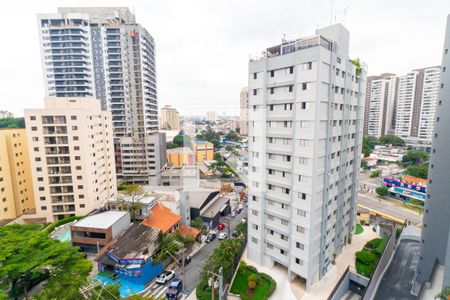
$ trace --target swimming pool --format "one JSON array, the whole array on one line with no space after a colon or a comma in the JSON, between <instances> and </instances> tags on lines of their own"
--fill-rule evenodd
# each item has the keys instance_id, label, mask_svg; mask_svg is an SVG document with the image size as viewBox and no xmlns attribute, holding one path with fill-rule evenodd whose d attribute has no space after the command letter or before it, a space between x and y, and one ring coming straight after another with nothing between
<instances>
[{"instance_id":1,"label":"swimming pool","mask_svg":"<svg viewBox=\"0 0 450 300\"><path fill-rule=\"evenodd\" d=\"M100 281L105 285L113 283L119 283L120 285L119 290L121 298L125 298L137 293L140 292L145 289L145 286L141 284L137 284L130 281L125 278L122 278L120 274L116 280L114 280L108 277L98 274L94 276L94 278Z\"/></svg>"},{"instance_id":2,"label":"swimming pool","mask_svg":"<svg viewBox=\"0 0 450 300\"><path fill-rule=\"evenodd\" d=\"M70 225L74 223L72 221L71 223L65 224L57 228L51 233L51 237L56 239L62 242L70 242L71 240Z\"/></svg>"}]
</instances>

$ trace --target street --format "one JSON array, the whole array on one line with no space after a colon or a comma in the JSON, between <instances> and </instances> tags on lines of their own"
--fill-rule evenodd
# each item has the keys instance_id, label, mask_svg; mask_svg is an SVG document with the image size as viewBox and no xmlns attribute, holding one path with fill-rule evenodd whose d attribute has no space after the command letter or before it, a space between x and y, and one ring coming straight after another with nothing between
<instances>
[{"instance_id":1,"label":"street","mask_svg":"<svg viewBox=\"0 0 450 300\"><path fill-rule=\"evenodd\" d=\"M200 275L203 265L207 258L213 251L217 247L220 242L217 237L211 242L206 244L191 258L191 262L185 267L185 274L183 283L185 290L189 295L196 287L200 280ZM142 296L154 296L159 297L164 296L169 284L159 285L153 281L147 288L148 289ZM233 218L230 218L230 234L234 230L236 226L242 219L247 217L247 208L245 205L243 210ZM176 276L175 277L183 279L182 270L182 266L175 269ZM222 217L220 222L226 225L222 231L228 232L228 226L227 217Z\"/></svg>"},{"instance_id":2,"label":"street","mask_svg":"<svg viewBox=\"0 0 450 300\"><path fill-rule=\"evenodd\" d=\"M382 199L378 197L373 193L359 193L358 198L358 203L366 207L380 212L391 216L401 220L405 220L406 219L410 221L414 224L418 224L422 223L422 216L415 212L400 206L402 201L391 199L393 200L388 200Z\"/></svg>"}]
</instances>

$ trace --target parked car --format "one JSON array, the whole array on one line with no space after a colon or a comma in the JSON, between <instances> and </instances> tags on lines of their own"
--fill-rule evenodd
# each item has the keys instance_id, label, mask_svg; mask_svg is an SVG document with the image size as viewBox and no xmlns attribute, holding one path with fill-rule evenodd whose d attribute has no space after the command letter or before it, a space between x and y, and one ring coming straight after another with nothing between
<instances>
[{"instance_id":1,"label":"parked car","mask_svg":"<svg viewBox=\"0 0 450 300\"><path fill-rule=\"evenodd\" d=\"M185 259L184 264L187 265L191 262L191 258L192 257L189 256L185 257Z\"/></svg>"},{"instance_id":2,"label":"parked car","mask_svg":"<svg viewBox=\"0 0 450 300\"><path fill-rule=\"evenodd\" d=\"M181 279L177 278L176 277L170 284L168 289L166 293L166 298L169 300L174 300L179 298L182 294L183 287L183 283Z\"/></svg>"},{"instance_id":3,"label":"parked car","mask_svg":"<svg viewBox=\"0 0 450 300\"><path fill-rule=\"evenodd\" d=\"M228 233L226 232L222 232L218 235L218 239L220 240L224 240L228 238Z\"/></svg>"},{"instance_id":4,"label":"parked car","mask_svg":"<svg viewBox=\"0 0 450 300\"><path fill-rule=\"evenodd\" d=\"M234 238L238 237L239 234L238 234L237 230L233 230L232 235L232 237L236 237Z\"/></svg>"},{"instance_id":5,"label":"parked car","mask_svg":"<svg viewBox=\"0 0 450 300\"><path fill-rule=\"evenodd\" d=\"M217 227L218 230L223 230L225 227L226 226L222 223L219 223Z\"/></svg>"},{"instance_id":6,"label":"parked car","mask_svg":"<svg viewBox=\"0 0 450 300\"><path fill-rule=\"evenodd\" d=\"M208 243L211 242L216 238L217 234L215 233L209 233L206 239L207 244Z\"/></svg>"},{"instance_id":7,"label":"parked car","mask_svg":"<svg viewBox=\"0 0 450 300\"><path fill-rule=\"evenodd\" d=\"M156 279L156 283L160 284L164 284L171 280L174 277L175 273L175 272L171 270L169 270L162 272Z\"/></svg>"}]
</instances>

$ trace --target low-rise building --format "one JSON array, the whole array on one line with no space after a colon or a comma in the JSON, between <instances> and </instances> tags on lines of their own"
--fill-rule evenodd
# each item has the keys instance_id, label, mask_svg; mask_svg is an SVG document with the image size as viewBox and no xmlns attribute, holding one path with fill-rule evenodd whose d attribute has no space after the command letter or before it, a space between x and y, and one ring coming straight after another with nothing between
<instances>
[{"instance_id":1,"label":"low-rise building","mask_svg":"<svg viewBox=\"0 0 450 300\"><path fill-rule=\"evenodd\" d=\"M185 166L181 167L169 167L164 169L161 173L161 186L170 186L174 187L189 186L198 186L199 178L199 169L195 166Z\"/></svg>"},{"instance_id":2,"label":"low-rise building","mask_svg":"<svg viewBox=\"0 0 450 300\"><path fill-rule=\"evenodd\" d=\"M143 220L142 224L150 227L159 229L163 234L174 232L180 226L181 220L181 216L172 212L170 208L168 208L161 204L157 202L152 208L148 217Z\"/></svg>"},{"instance_id":3,"label":"low-rise building","mask_svg":"<svg viewBox=\"0 0 450 300\"><path fill-rule=\"evenodd\" d=\"M394 147L376 146L375 145L375 149L370 153L370 157L379 160L390 162L401 162L405 153L403 148Z\"/></svg>"},{"instance_id":4,"label":"low-rise building","mask_svg":"<svg viewBox=\"0 0 450 300\"><path fill-rule=\"evenodd\" d=\"M188 147L177 147L179 148L167 149L167 156L168 164L171 166L179 167L186 166L194 166L196 163L196 159L193 150Z\"/></svg>"},{"instance_id":5,"label":"low-rise building","mask_svg":"<svg viewBox=\"0 0 450 300\"><path fill-rule=\"evenodd\" d=\"M195 154L197 163L200 163L206 161L213 160L214 158L214 146L215 145L210 142L206 141L196 141L193 143L193 147Z\"/></svg>"},{"instance_id":6,"label":"low-rise building","mask_svg":"<svg viewBox=\"0 0 450 300\"><path fill-rule=\"evenodd\" d=\"M218 224L221 216L226 216L231 212L230 199L221 195L219 191L204 189L199 189L190 191L191 215L192 220L196 219L197 217L201 217L204 222L211 228L215 228Z\"/></svg>"},{"instance_id":7,"label":"low-rise building","mask_svg":"<svg viewBox=\"0 0 450 300\"><path fill-rule=\"evenodd\" d=\"M402 200L410 202L414 202L416 200L422 201L421 204L422 204L426 201L427 185L427 180L411 176L404 176L401 180L393 178L383 178L384 186L389 188L391 195Z\"/></svg>"},{"instance_id":8,"label":"low-rise building","mask_svg":"<svg viewBox=\"0 0 450 300\"><path fill-rule=\"evenodd\" d=\"M31 173L30 161L28 149L28 144L25 129L1 129L0 134L0 224L15 218L27 212L32 211L35 207L33 184Z\"/></svg>"},{"instance_id":9,"label":"low-rise building","mask_svg":"<svg viewBox=\"0 0 450 300\"><path fill-rule=\"evenodd\" d=\"M97 249L97 247L102 248L108 244L130 226L131 222L129 213L125 211L107 211L86 217L74 223L70 226L72 246L78 246L83 250L88 250Z\"/></svg>"}]
</instances>

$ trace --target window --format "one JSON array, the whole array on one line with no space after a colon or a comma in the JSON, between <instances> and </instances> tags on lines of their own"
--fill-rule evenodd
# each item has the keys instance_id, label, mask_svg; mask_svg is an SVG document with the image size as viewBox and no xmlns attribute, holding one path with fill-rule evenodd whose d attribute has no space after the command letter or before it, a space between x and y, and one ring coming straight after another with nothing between
<instances>
[{"instance_id":1,"label":"window","mask_svg":"<svg viewBox=\"0 0 450 300\"><path fill-rule=\"evenodd\" d=\"M296 264L301 265L303 265L303 260L302 260L298 258L295 259Z\"/></svg>"},{"instance_id":2,"label":"window","mask_svg":"<svg viewBox=\"0 0 450 300\"><path fill-rule=\"evenodd\" d=\"M270 94L274 94L274 88L270 88ZM272 107L274 106L272 105L271 105Z\"/></svg>"},{"instance_id":3,"label":"window","mask_svg":"<svg viewBox=\"0 0 450 300\"><path fill-rule=\"evenodd\" d=\"M283 188L283 193L289 195L290 193L290 189L286 188Z\"/></svg>"},{"instance_id":4,"label":"window","mask_svg":"<svg viewBox=\"0 0 450 300\"><path fill-rule=\"evenodd\" d=\"M34 151L37 152L39 151L39 147L34 147Z\"/></svg>"},{"instance_id":5,"label":"window","mask_svg":"<svg viewBox=\"0 0 450 300\"><path fill-rule=\"evenodd\" d=\"M304 217L306 217L306 211L299 209L297 209L297 215ZM301 199L304 200L306 199Z\"/></svg>"},{"instance_id":6,"label":"window","mask_svg":"<svg viewBox=\"0 0 450 300\"><path fill-rule=\"evenodd\" d=\"M74 150L77 150L75 151L80 150L80 147L78 146L74 146Z\"/></svg>"},{"instance_id":7,"label":"window","mask_svg":"<svg viewBox=\"0 0 450 300\"><path fill-rule=\"evenodd\" d=\"M288 237L282 234L280 234L280 238L285 241L288 241Z\"/></svg>"},{"instance_id":8,"label":"window","mask_svg":"<svg viewBox=\"0 0 450 300\"><path fill-rule=\"evenodd\" d=\"M30 120L34 121L35 119L36 121L36 116L30 116Z\"/></svg>"},{"instance_id":9,"label":"window","mask_svg":"<svg viewBox=\"0 0 450 300\"><path fill-rule=\"evenodd\" d=\"M80 194L79 197L79 199L84 199L84 195L82 194Z\"/></svg>"},{"instance_id":10,"label":"window","mask_svg":"<svg viewBox=\"0 0 450 300\"><path fill-rule=\"evenodd\" d=\"M299 160L299 164L304 165L308 164L308 158L300 157Z\"/></svg>"},{"instance_id":11,"label":"window","mask_svg":"<svg viewBox=\"0 0 450 300\"><path fill-rule=\"evenodd\" d=\"M72 130L77 130L78 129L77 126L72 126Z\"/></svg>"},{"instance_id":12,"label":"window","mask_svg":"<svg viewBox=\"0 0 450 300\"><path fill-rule=\"evenodd\" d=\"M304 244L300 243L301 242L296 242L296 248L303 250L304 250Z\"/></svg>"},{"instance_id":13,"label":"window","mask_svg":"<svg viewBox=\"0 0 450 300\"><path fill-rule=\"evenodd\" d=\"M41 210L47 210L47 207L45 206L41 206Z\"/></svg>"},{"instance_id":14,"label":"window","mask_svg":"<svg viewBox=\"0 0 450 300\"><path fill-rule=\"evenodd\" d=\"M73 140L75 141L78 141L79 139L79 137L77 136L73 136Z\"/></svg>"},{"instance_id":15,"label":"window","mask_svg":"<svg viewBox=\"0 0 450 300\"><path fill-rule=\"evenodd\" d=\"M308 88L308 84L306 83L302 83L302 90L307 90Z\"/></svg>"},{"instance_id":16,"label":"window","mask_svg":"<svg viewBox=\"0 0 450 300\"><path fill-rule=\"evenodd\" d=\"M293 85L289 85L288 90L289 88L289 92L293 92Z\"/></svg>"},{"instance_id":17,"label":"window","mask_svg":"<svg viewBox=\"0 0 450 300\"><path fill-rule=\"evenodd\" d=\"M273 249L273 245L269 243L267 243L267 248L269 249Z\"/></svg>"},{"instance_id":18,"label":"window","mask_svg":"<svg viewBox=\"0 0 450 300\"><path fill-rule=\"evenodd\" d=\"M82 158L79 156L75 156L75 160L80 160Z\"/></svg>"},{"instance_id":19,"label":"window","mask_svg":"<svg viewBox=\"0 0 450 300\"><path fill-rule=\"evenodd\" d=\"M285 255L286 255L286 251L284 249L280 249L280 254Z\"/></svg>"},{"instance_id":20,"label":"window","mask_svg":"<svg viewBox=\"0 0 450 300\"><path fill-rule=\"evenodd\" d=\"M274 220L274 216L269 214L267 214L267 218L270 220Z\"/></svg>"},{"instance_id":21,"label":"window","mask_svg":"<svg viewBox=\"0 0 450 300\"><path fill-rule=\"evenodd\" d=\"M35 142L39 141L38 137L34 137L33 136L32 141Z\"/></svg>"},{"instance_id":22,"label":"window","mask_svg":"<svg viewBox=\"0 0 450 300\"><path fill-rule=\"evenodd\" d=\"M43 181L43 177L37 177L37 181Z\"/></svg>"},{"instance_id":23,"label":"window","mask_svg":"<svg viewBox=\"0 0 450 300\"><path fill-rule=\"evenodd\" d=\"M36 126L32 126L31 129L33 131L37 131L37 127Z\"/></svg>"},{"instance_id":24,"label":"window","mask_svg":"<svg viewBox=\"0 0 450 300\"><path fill-rule=\"evenodd\" d=\"M256 80L257 78L257 73L253 73L253 79Z\"/></svg>"},{"instance_id":25,"label":"window","mask_svg":"<svg viewBox=\"0 0 450 300\"><path fill-rule=\"evenodd\" d=\"M41 158L39 157L35 157L35 161L37 162L40 162L41 160Z\"/></svg>"},{"instance_id":26,"label":"window","mask_svg":"<svg viewBox=\"0 0 450 300\"><path fill-rule=\"evenodd\" d=\"M252 228L256 230L258 230L258 225L254 224L252 224Z\"/></svg>"},{"instance_id":27,"label":"window","mask_svg":"<svg viewBox=\"0 0 450 300\"><path fill-rule=\"evenodd\" d=\"M281 224L287 226L288 225L288 221L287 220L281 219Z\"/></svg>"},{"instance_id":28,"label":"window","mask_svg":"<svg viewBox=\"0 0 450 300\"><path fill-rule=\"evenodd\" d=\"M299 198L302 200L306 200L306 194L301 192L299 192Z\"/></svg>"},{"instance_id":29,"label":"window","mask_svg":"<svg viewBox=\"0 0 450 300\"><path fill-rule=\"evenodd\" d=\"M274 175L274 170L272 169L268 169L268 174L270 175Z\"/></svg>"},{"instance_id":30,"label":"window","mask_svg":"<svg viewBox=\"0 0 450 300\"><path fill-rule=\"evenodd\" d=\"M300 121L300 128L309 128L310 126L310 122L308 121Z\"/></svg>"},{"instance_id":31,"label":"window","mask_svg":"<svg viewBox=\"0 0 450 300\"><path fill-rule=\"evenodd\" d=\"M252 242L256 244L258 243L258 240L254 237L252 237Z\"/></svg>"},{"instance_id":32,"label":"window","mask_svg":"<svg viewBox=\"0 0 450 300\"><path fill-rule=\"evenodd\" d=\"M73 116L72 114L71 119L72 120L77 120L77 116Z\"/></svg>"},{"instance_id":33,"label":"window","mask_svg":"<svg viewBox=\"0 0 450 300\"><path fill-rule=\"evenodd\" d=\"M273 188L274 190L273 185L269 184L266 186L268 186L268 190L273 190Z\"/></svg>"},{"instance_id":34,"label":"window","mask_svg":"<svg viewBox=\"0 0 450 300\"><path fill-rule=\"evenodd\" d=\"M269 105L269 110L272 111L274 110L274 105Z\"/></svg>"},{"instance_id":35,"label":"window","mask_svg":"<svg viewBox=\"0 0 450 300\"><path fill-rule=\"evenodd\" d=\"M312 68L312 62L306 62L308 63L303 63L303 70L311 70Z\"/></svg>"},{"instance_id":36,"label":"window","mask_svg":"<svg viewBox=\"0 0 450 300\"><path fill-rule=\"evenodd\" d=\"M41 196L40 199L40 201L45 201L46 200L45 196Z\"/></svg>"},{"instance_id":37,"label":"window","mask_svg":"<svg viewBox=\"0 0 450 300\"><path fill-rule=\"evenodd\" d=\"M258 216L258 211L254 210L252 210L252 215L254 216Z\"/></svg>"},{"instance_id":38,"label":"window","mask_svg":"<svg viewBox=\"0 0 450 300\"><path fill-rule=\"evenodd\" d=\"M39 191L44 191L45 190L44 187L39 187Z\"/></svg>"},{"instance_id":39,"label":"window","mask_svg":"<svg viewBox=\"0 0 450 300\"><path fill-rule=\"evenodd\" d=\"M274 77L275 72L276 71L272 70L270 72L270 77Z\"/></svg>"},{"instance_id":40,"label":"window","mask_svg":"<svg viewBox=\"0 0 450 300\"><path fill-rule=\"evenodd\" d=\"M257 89L253 89L253 95L255 95L256 97L257 93Z\"/></svg>"},{"instance_id":41,"label":"window","mask_svg":"<svg viewBox=\"0 0 450 300\"><path fill-rule=\"evenodd\" d=\"M301 102L301 109L304 110L307 108L306 102Z\"/></svg>"},{"instance_id":42,"label":"window","mask_svg":"<svg viewBox=\"0 0 450 300\"><path fill-rule=\"evenodd\" d=\"M80 208L85 208L85 204L80 204L80 206L79 204Z\"/></svg>"},{"instance_id":43,"label":"window","mask_svg":"<svg viewBox=\"0 0 450 300\"><path fill-rule=\"evenodd\" d=\"M305 228L301 226L298 226L297 224L297 232L301 233L305 233Z\"/></svg>"}]
</instances>

